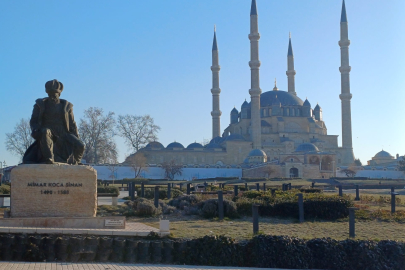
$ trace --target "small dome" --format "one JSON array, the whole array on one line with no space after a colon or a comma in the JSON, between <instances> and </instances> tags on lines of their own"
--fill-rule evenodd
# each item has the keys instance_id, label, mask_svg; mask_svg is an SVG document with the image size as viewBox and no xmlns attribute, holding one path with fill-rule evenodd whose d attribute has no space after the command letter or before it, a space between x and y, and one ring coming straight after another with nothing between
<instances>
[{"instance_id":1,"label":"small dome","mask_svg":"<svg viewBox=\"0 0 405 270\"><path fill-rule=\"evenodd\" d=\"M320 111L321 109L322 108L318 105L320 104L317 104L314 109L314 111Z\"/></svg>"},{"instance_id":2,"label":"small dome","mask_svg":"<svg viewBox=\"0 0 405 270\"><path fill-rule=\"evenodd\" d=\"M389 153L383 150L379 152L373 157L378 158L388 158L386 157L390 158L393 158L393 156Z\"/></svg>"},{"instance_id":3,"label":"small dome","mask_svg":"<svg viewBox=\"0 0 405 270\"><path fill-rule=\"evenodd\" d=\"M210 141L209 145L210 144L215 143L215 144L219 144L223 142L224 140L225 139L219 136L218 136L214 138Z\"/></svg>"},{"instance_id":4,"label":"small dome","mask_svg":"<svg viewBox=\"0 0 405 270\"><path fill-rule=\"evenodd\" d=\"M249 159L247 158L246 158L243 163L249 163Z\"/></svg>"},{"instance_id":5,"label":"small dome","mask_svg":"<svg viewBox=\"0 0 405 270\"><path fill-rule=\"evenodd\" d=\"M241 141L245 141L245 140L242 135L238 134L232 134L230 135L225 137L224 140L225 141L235 141L239 140Z\"/></svg>"},{"instance_id":6,"label":"small dome","mask_svg":"<svg viewBox=\"0 0 405 270\"><path fill-rule=\"evenodd\" d=\"M203 148L210 149L219 148L223 148L219 145L221 144L215 143L211 143L207 145Z\"/></svg>"},{"instance_id":7,"label":"small dome","mask_svg":"<svg viewBox=\"0 0 405 270\"><path fill-rule=\"evenodd\" d=\"M262 150L258 149L255 149L251 151L248 156L251 157L267 157L266 153Z\"/></svg>"},{"instance_id":8,"label":"small dome","mask_svg":"<svg viewBox=\"0 0 405 270\"><path fill-rule=\"evenodd\" d=\"M249 103L245 100L241 107L242 108L248 108L249 107Z\"/></svg>"},{"instance_id":9,"label":"small dome","mask_svg":"<svg viewBox=\"0 0 405 270\"><path fill-rule=\"evenodd\" d=\"M239 113L238 110L234 107L231 112L231 114L238 114Z\"/></svg>"},{"instance_id":10,"label":"small dome","mask_svg":"<svg viewBox=\"0 0 405 270\"><path fill-rule=\"evenodd\" d=\"M295 152L319 152L319 150L314 144L310 143L305 143L301 144L297 147Z\"/></svg>"},{"instance_id":11,"label":"small dome","mask_svg":"<svg viewBox=\"0 0 405 270\"><path fill-rule=\"evenodd\" d=\"M202 147L204 146L199 143L194 142L196 143L191 143L191 144L187 146L187 149L202 148L204 148Z\"/></svg>"},{"instance_id":12,"label":"small dome","mask_svg":"<svg viewBox=\"0 0 405 270\"><path fill-rule=\"evenodd\" d=\"M155 148L159 148L163 149L165 147L159 142L156 141L148 143L145 147L147 149Z\"/></svg>"},{"instance_id":13,"label":"small dome","mask_svg":"<svg viewBox=\"0 0 405 270\"><path fill-rule=\"evenodd\" d=\"M181 143L175 142L170 143L166 148L168 149L171 148L184 148L184 147Z\"/></svg>"},{"instance_id":14,"label":"small dome","mask_svg":"<svg viewBox=\"0 0 405 270\"><path fill-rule=\"evenodd\" d=\"M307 98L303 104L303 106L310 107L311 107L311 105L309 101L308 100Z\"/></svg>"}]
</instances>

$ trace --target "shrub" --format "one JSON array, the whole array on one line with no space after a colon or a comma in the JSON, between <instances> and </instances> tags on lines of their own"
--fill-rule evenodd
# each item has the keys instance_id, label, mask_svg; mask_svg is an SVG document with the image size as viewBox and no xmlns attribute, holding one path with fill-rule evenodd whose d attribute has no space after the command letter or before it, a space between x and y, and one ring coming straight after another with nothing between
<instances>
[{"instance_id":1,"label":"shrub","mask_svg":"<svg viewBox=\"0 0 405 270\"><path fill-rule=\"evenodd\" d=\"M136 204L136 215L139 216L152 216L157 215L162 213L161 208L156 208L153 203L152 201L146 200L138 200Z\"/></svg>"},{"instance_id":2,"label":"shrub","mask_svg":"<svg viewBox=\"0 0 405 270\"><path fill-rule=\"evenodd\" d=\"M302 193L322 193L323 191L322 189L318 188L302 188L298 190Z\"/></svg>"},{"instance_id":3,"label":"shrub","mask_svg":"<svg viewBox=\"0 0 405 270\"><path fill-rule=\"evenodd\" d=\"M118 187L114 186L98 186L97 189L97 193L110 193L118 195L120 194L119 191Z\"/></svg>"},{"instance_id":4,"label":"shrub","mask_svg":"<svg viewBox=\"0 0 405 270\"><path fill-rule=\"evenodd\" d=\"M194 195L185 195L171 200L168 204L182 210L186 207L196 204L201 201L200 197L196 195L192 194Z\"/></svg>"},{"instance_id":5,"label":"shrub","mask_svg":"<svg viewBox=\"0 0 405 270\"><path fill-rule=\"evenodd\" d=\"M249 191L247 191L243 192L242 197L248 198L250 199L254 199L258 197L263 196L261 195L265 193L264 192L253 190Z\"/></svg>"},{"instance_id":6,"label":"shrub","mask_svg":"<svg viewBox=\"0 0 405 270\"><path fill-rule=\"evenodd\" d=\"M211 218L218 217L218 199L210 199L200 203L201 213L202 216L206 218ZM229 200L224 199L223 201L224 207L224 216L226 217L233 218L238 217L238 215L237 208L235 203Z\"/></svg>"},{"instance_id":7,"label":"shrub","mask_svg":"<svg viewBox=\"0 0 405 270\"><path fill-rule=\"evenodd\" d=\"M275 197L268 194L268 193L253 191L254 192L245 192L241 197L235 197L239 215L251 215L252 209L252 204L259 204L259 214L262 216L277 216L298 218L298 198L295 191L283 192L277 192ZM307 194L304 194L304 216L307 218L315 218L331 220L347 217L349 212L347 208L353 206L353 204L348 197L329 196L316 193L311 193ZM259 192L260 196L255 197ZM247 194L248 198L244 196Z\"/></svg>"},{"instance_id":8,"label":"shrub","mask_svg":"<svg viewBox=\"0 0 405 270\"><path fill-rule=\"evenodd\" d=\"M0 186L0 194L10 194L10 187L11 186L7 185L4 184Z\"/></svg>"},{"instance_id":9,"label":"shrub","mask_svg":"<svg viewBox=\"0 0 405 270\"><path fill-rule=\"evenodd\" d=\"M145 198L150 199L154 199L154 188L145 188L144 191ZM172 198L176 198L184 194L183 193L183 192L176 188L172 188L171 190L171 194ZM159 199L164 200L162 199L167 199L167 188L159 188ZM140 187L136 187L135 189L137 193L138 196L142 195L141 194L141 189Z\"/></svg>"}]
</instances>

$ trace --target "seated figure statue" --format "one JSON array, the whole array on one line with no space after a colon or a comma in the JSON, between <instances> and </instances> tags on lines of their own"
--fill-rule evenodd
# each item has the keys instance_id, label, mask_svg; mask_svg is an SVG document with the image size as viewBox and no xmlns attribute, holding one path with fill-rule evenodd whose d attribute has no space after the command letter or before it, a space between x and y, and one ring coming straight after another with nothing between
<instances>
[{"instance_id":1,"label":"seated figure statue","mask_svg":"<svg viewBox=\"0 0 405 270\"><path fill-rule=\"evenodd\" d=\"M69 102L60 98L60 95L63 90L63 84L54 79L45 83L45 90L49 97L37 99L34 106L30 122L32 132L31 136L36 140L27 150L23 158L23 164L36 163L41 163L48 164L59 163L80 164L84 152L85 146L79 137L77 128L73 113L73 105Z\"/></svg>"}]
</instances>

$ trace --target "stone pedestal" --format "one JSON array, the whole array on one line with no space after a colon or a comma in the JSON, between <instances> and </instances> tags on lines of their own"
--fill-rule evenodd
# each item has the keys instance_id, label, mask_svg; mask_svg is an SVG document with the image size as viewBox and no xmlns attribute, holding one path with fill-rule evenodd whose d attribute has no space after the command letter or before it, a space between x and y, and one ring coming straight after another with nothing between
<instances>
[{"instance_id":1,"label":"stone pedestal","mask_svg":"<svg viewBox=\"0 0 405 270\"><path fill-rule=\"evenodd\" d=\"M26 164L15 167L11 172L11 197L10 201L11 213L11 218L24 217L95 217L97 209L97 173L92 167L86 166L77 166L62 164Z\"/></svg>"}]
</instances>

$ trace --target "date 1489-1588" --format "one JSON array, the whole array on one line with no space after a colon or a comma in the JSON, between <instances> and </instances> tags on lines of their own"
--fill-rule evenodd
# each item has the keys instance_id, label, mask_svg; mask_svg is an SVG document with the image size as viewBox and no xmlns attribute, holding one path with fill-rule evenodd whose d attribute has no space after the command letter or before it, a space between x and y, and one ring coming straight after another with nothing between
<instances>
[{"instance_id":1,"label":"date 1489-1588","mask_svg":"<svg viewBox=\"0 0 405 270\"><path fill-rule=\"evenodd\" d=\"M57 191L47 190L41 190L41 194L51 195L54 194L60 194L65 195L69 194L69 190L59 190L56 192Z\"/></svg>"}]
</instances>

